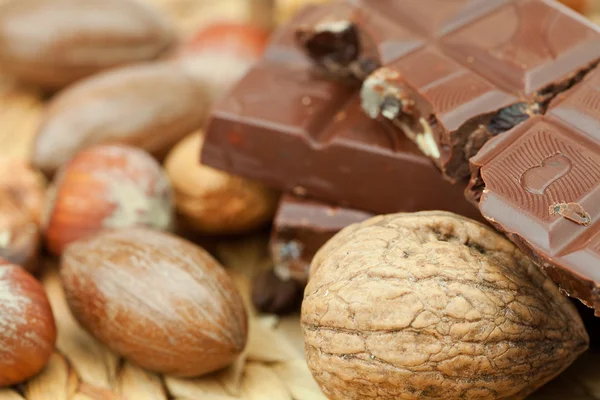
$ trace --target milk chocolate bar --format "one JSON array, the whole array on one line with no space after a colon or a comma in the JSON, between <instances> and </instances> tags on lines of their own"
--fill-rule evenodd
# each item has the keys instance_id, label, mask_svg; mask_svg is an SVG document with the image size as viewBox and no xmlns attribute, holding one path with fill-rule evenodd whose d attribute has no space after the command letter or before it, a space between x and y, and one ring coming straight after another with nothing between
<instances>
[{"instance_id":1,"label":"milk chocolate bar","mask_svg":"<svg viewBox=\"0 0 600 400\"><path fill-rule=\"evenodd\" d=\"M480 210L485 218L531 256L568 295L578 298L595 310L596 316L600 316L600 70L592 72L578 85L554 99L545 115L533 117L511 130L489 141L471 161L473 174L466 194L474 201L478 201Z\"/></svg>"},{"instance_id":2,"label":"milk chocolate bar","mask_svg":"<svg viewBox=\"0 0 600 400\"><path fill-rule=\"evenodd\" d=\"M510 129L534 115L544 114L551 99L575 84L597 65L600 58L600 32L596 26L568 8L552 0L383 0L377 1L354 0L323 6L306 18L297 30L297 40L318 67L329 74L352 84L362 80L362 105L371 117L389 120L417 144L424 153L431 157L449 180L455 182L469 176L468 159L475 154L487 140Z\"/></svg>"},{"instance_id":3,"label":"milk chocolate bar","mask_svg":"<svg viewBox=\"0 0 600 400\"><path fill-rule=\"evenodd\" d=\"M280 201L279 208L274 221L270 247L275 266L275 273L283 280L292 279L301 282L306 282L312 259L321 246L342 229L349 225L363 221L373 216L372 214L358 210L334 206L312 200L299 198L291 195L284 195Z\"/></svg>"},{"instance_id":4,"label":"milk chocolate bar","mask_svg":"<svg viewBox=\"0 0 600 400\"><path fill-rule=\"evenodd\" d=\"M208 124L201 159L204 164L259 181L283 191L314 198L342 206L378 213L442 209L475 218L479 217L479 211L464 199L463 189L444 180L433 163L407 137L398 134L392 125L372 120L363 113L357 86L353 88L315 75L311 64L294 45L293 34L295 25L291 24L276 33L263 61L248 72L221 102L215 105ZM297 17L296 25L306 16L306 12Z\"/></svg>"}]
</instances>

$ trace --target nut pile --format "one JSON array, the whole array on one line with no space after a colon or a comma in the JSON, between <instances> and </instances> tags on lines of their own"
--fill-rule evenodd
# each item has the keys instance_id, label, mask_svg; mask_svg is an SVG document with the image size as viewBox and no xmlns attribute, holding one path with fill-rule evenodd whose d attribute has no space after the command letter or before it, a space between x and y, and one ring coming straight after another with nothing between
<instances>
[{"instance_id":1,"label":"nut pile","mask_svg":"<svg viewBox=\"0 0 600 400\"><path fill-rule=\"evenodd\" d=\"M493 229L454 214L435 212L380 216L342 230L319 251L313 262L300 313L306 362L272 330L274 318L258 316L235 278L239 271L225 270L233 264L221 250L216 257L195 242L220 242L224 236L247 235L255 241L274 216L280 194L261 184L209 168L199 163L203 126L211 106L263 54L272 20L285 21L304 1L254 1L255 6L240 11L239 2L223 0L223 6L253 22L220 21L181 34L159 8L139 0L0 0L0 67L16 84L51 96L36 129L29 160L6 159L0 149L0 399L45 398L48 374L64 382L64 398L99 399L168 398L242 398L248 389L213 394L209 378L238 383L246 359L276 365L273 370L254 362L243 373L258 386L289 379L289 388L273 383L264 398L310 400L323 398L309 376L309 369L324 395L331 399L522 399L557 376L588 348L589 337L575 308L523 253ZM297 311L303 284L283 282L268 270L253 296L267 310ZM144 387L118 397L103 387L130 379ZM58 345L79 352L76 363L55 352L62 330L69 331ZM245 254L238 257L239 270L256 261ZM185 16L186 1L173 0L181 8L174 12ZM45 268L49 259L59 264L58 272ZM93 369L79 363L82 359L93 359Z\"/></svg>"},{"instance_id":2,"label":"nut pile","mask_svg":"<svg viewBox=\"0 0 600 400\"><path fill-rule=\"evenodd\" d=\"M248 341L248 315L242 298L220 263L199 246L163 231L209 234L245 233L263 227L273 217L278 195L261 185L206 168L198 163L202 127L211 102L260 57L270 33L264 27L237 20L215 22L181 38L168 17L153 5L135 0L85 1L6 0L0 3L0 59L2 70L22 87L32 87L51 96L37 127L29 162L11 158L0 161L0 386L16 385L38 374L51 359L57 339L55 320L43 287L25 268L39 276L48 274L42 268L44 251L60 259L60 278L71 313L83 328L117 354L150 371L183 377L198 377L235 363ZM161 164L168 154L167 171Z\"/></svg>"}]
</instances>

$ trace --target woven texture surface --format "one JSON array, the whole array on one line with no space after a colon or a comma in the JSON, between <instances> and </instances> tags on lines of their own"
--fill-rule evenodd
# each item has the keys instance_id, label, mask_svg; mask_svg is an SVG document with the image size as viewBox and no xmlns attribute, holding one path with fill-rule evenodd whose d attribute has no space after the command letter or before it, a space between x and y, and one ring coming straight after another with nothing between
<instances>
[{"instance_id":1,"label":"woven texture surface","mask_svg":"<svg viewBox=\"0 0 600 400\"><path fill-rule=\"evenodd\" d=\"M15 388L0 390L0 400L32 400L95 399L160 400L164 399L211 400L243 399L270 400L318 400L324 398L312 378L303 359L302 340L298 316L281 318L250 312L250 330L249 343L243 357L226 370L194 380L183 380L154 374L143 370L121 359L79 327L70 313L56 271L56 260L47 259L42 279L50 297L59 332L57 350L46 369L37 377ZM0 157L28 158L35 131L43 112L45 101L35 89L20 86L0 72ZM147 0L154 2L174 20L184 33L214 18L260 19L259 12L242 0ZM251 309L249 298L251 277L257 272L269 267L266 235L254 235L240 239L224 241L216 246L216 255L227 268ZM592 350L556 380L534 395L534 399L600 400L600 350ZM258 10L270 1L259 1Z\"/></svg>"}]
</instances>

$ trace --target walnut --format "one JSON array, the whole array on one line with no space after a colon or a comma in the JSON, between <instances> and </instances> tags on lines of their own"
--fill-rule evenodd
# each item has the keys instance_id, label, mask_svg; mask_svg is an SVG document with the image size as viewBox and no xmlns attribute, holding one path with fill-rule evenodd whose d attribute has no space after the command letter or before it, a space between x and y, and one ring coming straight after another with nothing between
<instances>
[{"instance_id":1,"label":"walnut","mask_svg":"<svg viewBox=\"0 0 600 400\"><path fill-rule=\"evenodd\" d=\"M586 350L589 340L581 320L572 304L560 294L557 286L508 240L486 226L450 213L431 211L380 216L346 228L329 241L314 257L302 307L302 321L308 365L321 388L330 399L521 399L556 376Z\"/></svg>"}]
</instances>

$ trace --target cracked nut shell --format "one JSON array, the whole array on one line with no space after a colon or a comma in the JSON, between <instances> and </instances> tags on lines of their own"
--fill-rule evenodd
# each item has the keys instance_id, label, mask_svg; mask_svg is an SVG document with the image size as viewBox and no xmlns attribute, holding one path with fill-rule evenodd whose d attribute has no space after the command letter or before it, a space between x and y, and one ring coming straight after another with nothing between
<instances>
[{"instance_id":1,"label":"cracked nut shell","mask_svg":"<svg viewBox=\"0 0 600 400\"><path fill-rule=\"evenodd\" d=\"M349 400L360 399L521 399L556 376L586 350L589 340L580 317L568 299L560 294L557 286L509 241L488 227L451 213L434 211L380 216L346 228L329 241L314 257L302 307L302 322L308 366L328 398Z\"/></svg>"},{"instance_id":2,"label":"cracked nut shell","mask_svg":"<svg viewBox=\"0 0 600 400\"><path fill-rule=\"evenodd\" d=\"M21 267L11 264L0 258L0 387L11 385L22 382L32 377L42 370L55 349L56 333L55 323L51 308L43 286L32 276Z\"/></svg>"},{"instance_id":3,"label":"cracked nut shell","mask_svg":"<svg viewBox=\"0 0 600 400\"><path fill-rule=\"evenodd\" d=\"M142 150L133 147L114 145L101 145L89 148L78 153L58 174L49 189L42 227L47 247L53 254L60 255L68 244L80 238L94 234L103 229L117 229L140 225L153 227L159 229L171 229L173 221L173 208L171 185L161 166L148 154Z\"/></svg>"},{"instance_id":4,"label":"cracked nut shell","mask_svg":"<svg viewBox=\"0 0 600 400\"><path fill-rule=\"evenodd\" d=\"M134 228L104 232L94 237L74 242L64 253L61 264L61 277L69 306L77 320L93 335L117 353L149 370L184 377L198 376L227 366L242 352L247 340L247 318L242 300L224 269L202 248L172 235L144 228Z\"/></svg>"}]
</instances>

